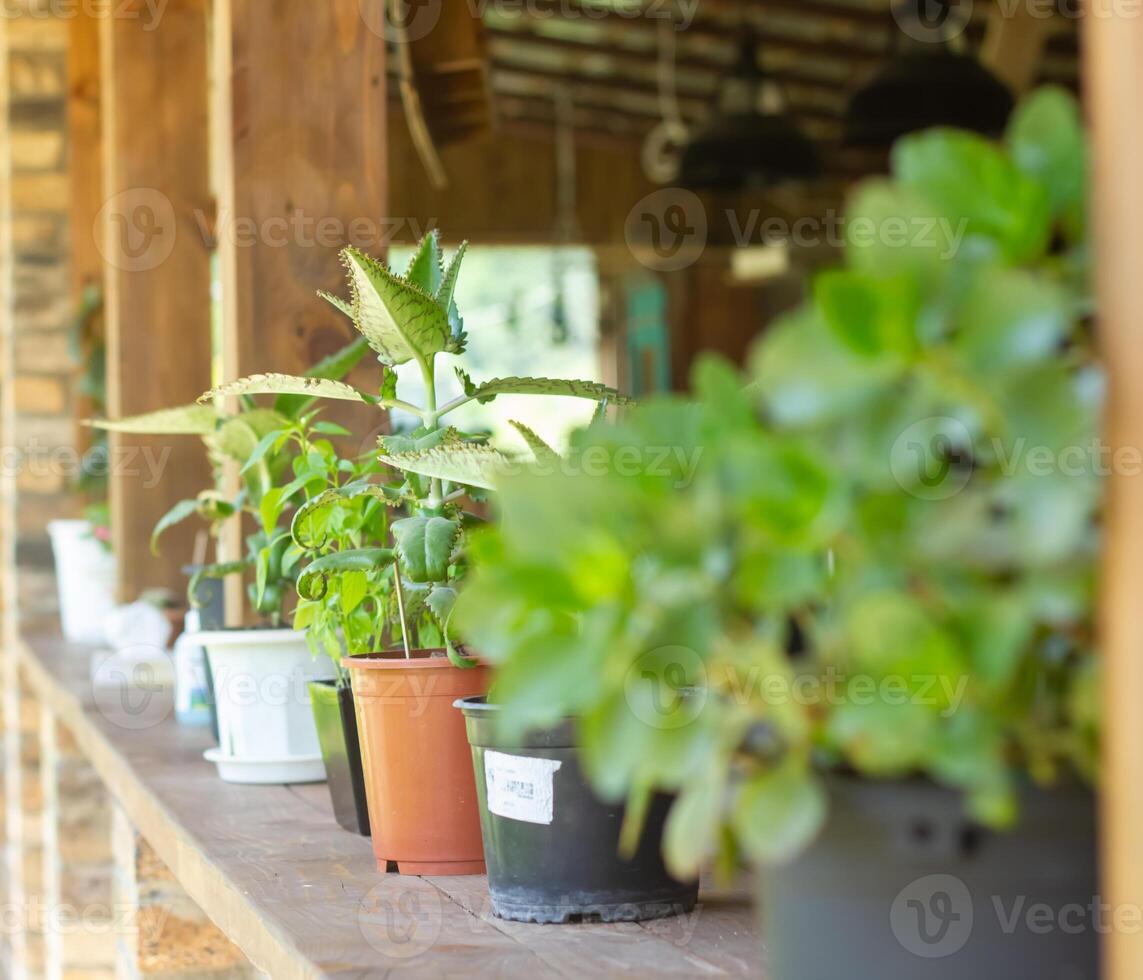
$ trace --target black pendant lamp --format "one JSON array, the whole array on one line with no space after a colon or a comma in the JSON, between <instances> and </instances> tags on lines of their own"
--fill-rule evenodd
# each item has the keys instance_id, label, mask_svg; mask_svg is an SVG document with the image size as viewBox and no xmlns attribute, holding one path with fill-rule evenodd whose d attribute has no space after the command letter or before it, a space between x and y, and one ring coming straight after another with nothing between
<instances>
[{"instance_id":1,"label":"black pendant lamp","mask_svg":"<svg viewBox=\"0 0 1143 980\"><path fill-rule=\"evenodd\" d=\"M699 190L741 191L765 188L784 181L812 179L821 174L821 162L816 146L804 135L785 111L785 101L776 83L765 75L758 64L756 43L751 39L743 43L737 64L723 84L716 117L695 134L681 152L678 182L682 186Z\"/></svg>"},{"instance_id":2,"label":"black pendant lamp","mask_svg":"<svg viewBox=\"0 0 1143 980\"><path fill-rule=\"evenodd\" d=\"M844 117L845 143L852 146L885 147L906 133L935 126L950 126L993 136L1003 131L1014 104L1011 91L973 56L952 52L940 38L899 54L852 97ZM898 23L920 13L915 11L919 0L907 0L894 11Z\"/></svg>"}]
</instances>

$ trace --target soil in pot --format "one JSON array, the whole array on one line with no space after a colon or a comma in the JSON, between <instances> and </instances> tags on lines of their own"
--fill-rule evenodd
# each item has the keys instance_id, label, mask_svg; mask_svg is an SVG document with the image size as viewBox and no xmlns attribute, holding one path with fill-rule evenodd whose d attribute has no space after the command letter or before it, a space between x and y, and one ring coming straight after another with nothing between
<instances>
[{"instance_id":1,"label":"soil in pot","mask_svg":"<svg viewBox=\"0 0 1143 980\"><path fill-rule=\"evenodd\" d=\"M619 857L619 838L624 815L624 805L606 803L595 796L581 770L574 726L570 721L508 742L498 736L494 716L500 709L478 697L456 702L465 717L472 752L493 911L504 919L549 923L598 919L606 922L645 920L688 912L697 904L698 882L679 883L666 871L661 852L663 827L671 800L661 795L651 803L639 848L631 858Z\"/></svg>"},{"instance_id":2,"label":"soil in pot","mask_svg":"<svg viewBox=\"0 0 1143 980\"><path fill-rule=\"evenodd\" d=\"M475 787L463 716L452 707L455 699L485 693L491 675L488 667L457 668L439 651L415 651L409 660L398 654L347 658L341 662L350 672L357 718L373 846L378 868L384 872L393 861L401 873L420 875L481 874L485 870Z\"/></svg>"},{"instance_id":3,"label":"soil in pot","mask_svg":"<svg viewBox=\"0 0 1143 980\"><path fill-rule=\"evenodd\" d=\"M368 837L370 832L368 811L357 726L352 691L347 687L339 687L336 681L316 681L309 684L311 702L335 817L341 828Z\"/></svg>"},{"instance_id":4,"label":"soil in pot","mask_svg":"<svg viewBox=\"0 0 1143 980\"><path fill-rule=\"evenodd\" d=\"M823 834L804 854L791 863L759 871L763 931L773 980L818 980L840 976L850 980L1006 980L1024 976L1040 980L1098 980L1099 939L1115 916L1100 905L1096 857L1096 809L1094 795L1077 788L1060 792L1029 791L1023 800L1020 823L1011 833L988 832L966 821L962 796L926 782L882 783L839 778L831 782L831 814Z\"/></svg>"}]
</instances>

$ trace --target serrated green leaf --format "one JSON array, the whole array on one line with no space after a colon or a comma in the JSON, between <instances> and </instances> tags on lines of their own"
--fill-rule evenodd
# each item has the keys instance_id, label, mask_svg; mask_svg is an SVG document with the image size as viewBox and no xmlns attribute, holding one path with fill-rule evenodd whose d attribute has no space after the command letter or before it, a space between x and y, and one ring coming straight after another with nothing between
<instances>
[{"instance_id":1,"label":"serrated green leaf","mask_svg":"<svg viewBox=\"0 0 1143 980\"><path fill-rule=\"evenodd\" d=\"M350 572L374 572L394 562L395 553L391 549L377 548L369 548L337 552L322 557L310 563L303 571L297 580L297 590L300 597L305 600L316 601L324 598L328 590L328 579Z\"/></svg>"},{"instance_id":2,"label":"serrated green leaf","mask_svg":"<svg viewBox=\"0 0 1143 980\"><path fill-rule=\"evenodd\" d=\"M422 238L416 249L405 274L405 279L431 296L436 296L441 285L442 275L442 260L438 230L432 229Z\"/></svg>"},{"instance_id":3,"label":"serrated green leaf","mask_svg":"<svg viewBox=\"0 0 1143 980\"><path fill-rule=\"evenodd\" d=\"M458 594L456 590L450 586L435 584L425 602L443 631L447 633L448 622Z\"/></svg>"},{"instance_id":4,"label":"serrated green leaf","mask_svg":"<svg viewBox=\"0 0 1143 980\"><path fill-rule=\"evenodd\" d=\"M309 397L370 403L374 400L349 385L332 379L314 378L269 373L254 375L218 386L200 396L199 403L211 402L217 397L225 397L237 395L279 394L305 395Z\"/></svg>"},{"instance_id":5,"label":"serrated green leaf","mask_svg":"<svg viewBox=\"0 0 1143 980\"><path fill-rule=\"evenodd\" d=\"M453 549L460 533L460 526L457 522L441 517L414 517L395 522L392 526L392 531L404 569L410 580L415 583L438 582L446 580Z\"/></svg>"},{"instance_id":6,"label":"serrated green leaf","mask_svg":"<svg viewBox=\"0 0 1143 980\"><path fill-rule=\"evenodd\" d=\"M514 420L508 420L510 424L519 432L532 452L537 462L543 464L554 464L560 461L560 455L531 429L522 423Z\"/></svg>"},{"instance_id":7,"label":"serrated green leaf","mask_svg":"<svg viewBox=\"0 0 1143 980\"><path fill-rule=\"evenodd\" d=\"M574 397L596 400L607 400L614 404L630 404L633 400L620 394L614 389L600 383L580 380L510 377L501 379L495 379L478 385L471 391L467 393L481 403L487 403L500 395L540 395Z\"/></svg>"},{"instance_id":8,"label":"serrated green leaf","mask_svg":"<svg viewBox=\"0 0 1143 980\"><path fill-rule=\"evenodd\" d=\"M342 252L353 289L354 323L383 363L389 366L399 365L415 359L424 362L448 346L451 335L447 314L431 295L390 272L385 266L352 247Z\"/></svg>"},{"instance_id":9,"label":"serrated green leaf","mask_svg":"<svg viewBox=\"0 0 1143 980\"><path fill-rule=\"evenodd\" d=\"M159 554L158 544L160 536L168 529L195 514L199 513L199 502L196 498L177 502L156 524L152 533L150 541L151 552L155 555Z\"/></svg>"},{"instance_id":10,"label":"serrated green leaf","mask_svg":"<svg viewBox=\"0 0 1143 980\"><path fill-rule=\"evenodd\" d=\"M468 247L467 241L462 241L444 274L436 296L437 301L446 311L452 338L447 351L457 354L462 353L466 346L466 337L463 318L459 312L455 299L455 290L459 275L460 268Z\"/></svg>"},{"instance_id":11,"label":"serrated green leaf","mask_svg":"<svg viewBox=\"0 0 1143 980\"><path fill-rule=\"evenodd\" d=\"M399 506L403 499L396 489L373 484L328 489L301 506L295 514L292 522L291 533L294 541L299 547L307 549L316 549L324 547L327 542L326 537L317 533L323 512L330 507L346 503L362 496L371 496L391 507Z\"/></svg>"},{"instance_id":12,"label":"serrated green leaf","mask_svg":"<svg viewBox=\"0 0 1143 980\"><path fill-rule=\"evenodd\" d=\"M152 435L207 435L214 432L219 422L219 414L212 405L196 404L167 409L117 420L91 420L89 424L96 429L113 432Z\"/></svg>"},{"instance_id":13,"label":"serrated green leaf","mask_svg":"<svg viewBox=\"0 0 1143 980\"><path fill-rule=\"evenodd\" d=\"M428 450L398 454L383 454L379 457L382 462L402 471L444 480L456 484L491 490L495 488L496 481L511 465L511 460L490 446L477 444L440 445Z\"/></svg>"}]
</instances>

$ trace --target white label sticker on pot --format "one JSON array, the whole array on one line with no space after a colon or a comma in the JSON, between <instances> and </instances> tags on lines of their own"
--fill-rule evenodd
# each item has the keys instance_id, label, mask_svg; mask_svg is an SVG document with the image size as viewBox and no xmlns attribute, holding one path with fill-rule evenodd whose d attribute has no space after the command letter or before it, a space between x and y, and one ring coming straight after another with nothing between
<instances>
[{"instance_id":1,"label":"white label sticker on pot","mask_svg":"<svg viewBox=\"0 0 1143 980\"><path fill-rule=\"evenodd\" d=\"M551 825L554 817L554 774L563 763L552 759L520 757L487 750L484 755L485 778L488 810L492 813L506 818L539 824Z\"/></svg>"}]
</instances>

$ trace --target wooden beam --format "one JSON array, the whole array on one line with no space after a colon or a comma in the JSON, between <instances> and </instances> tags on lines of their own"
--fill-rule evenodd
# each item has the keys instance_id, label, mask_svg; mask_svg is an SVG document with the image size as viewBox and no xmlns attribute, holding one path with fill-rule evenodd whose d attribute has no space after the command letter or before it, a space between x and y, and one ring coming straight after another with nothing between
<instances>
[{"instance_id":1,"label":"wooden beam","mask_svg":"<svg viewBox=\"0 0 1143 980\"><path fill-rule=\"evenodd\" d=\"M170 0L158 25L150 24L140 0L130 0L139 15L100 18L102 64L104 203L100 213L108 343L108 410L116 418L193 401L210 383L210 253L200 227L210 208L207 132L206 0ZM185 583L179 568L189 560L194 528L176 529L165 539L163 557L152 557L148 543L153 525L176 501L193 496L211 483L210 469L200 444L195 439L111 436L111 497L114 548L118 558L120 599L133 601L144 588L163 586L181 591Z\"/></svg>"},{"instance_id":2,"label":"wooden beam","mask_svg":"<svg viewBox=\"0 0 1143 980\"><path fill-rule=\"evenodd\" d=\"M338 256L343 245L354 244L375 255L383 254L388 244L386 61L383 0L341 0L312 4L258 0L214 0L212 7L214 180L218 202L217 242L223 302L221 368L223 381L258 372L300 373L357 337L349 321L316 295L318 289L345 294L345 272ZM324 412L355 433L348 450L356 452L373 445L378 420L376 411L343 403ZM370 357L350 380L374 391L381 381L380 366ZM228 616L233 622L241 602L241 586L231 583L227 594ZM241 547L240 536L233 528L227 544L232 553Z\"/></svg>"},{"instance_id":3,"label":"wooden beam","mask_svg":"<svg viewBox=\"0 0 1143 980\"><path fill-rule=\"evenodd\" d=\"M1143 444L1143 333L1139 270L1143 265L1143 182L1138 171L1143 155L1143 129L1137 109L1143 97L1143 22L1109 0L1092 0L1083 21L1085 86L1093 140L1092 182L1096 256L1093 262L1101 335L1109 381L1104 433L1112 459L1119 459L1121 446L1137 453ZM1139 814L1143 812L1143 774L1137 754L1143 741L1143 714L1138 707L1138 695L1143 689L1143 635L1139 621L1138 583L1143 575L1143 476L1113 467L1104 532L1101 611L1104 706L1104 756L1102 770L1102 900L1117 912L1136 910L1143 891L1143 840L1138 831ZM1105 936L1104 976L1109 980L1136 980L1143 975L1143 933L1136 929L1115 928Z\"/></svg>"}]
</instances>

